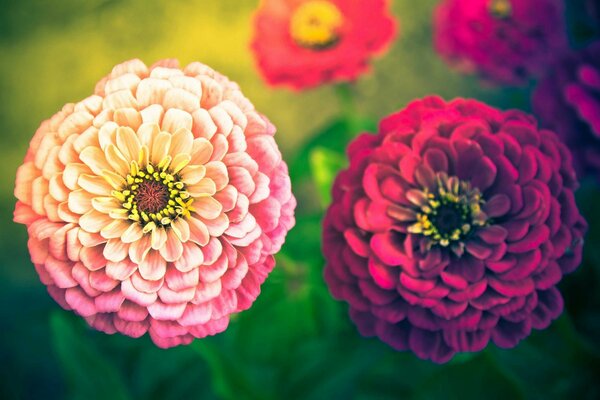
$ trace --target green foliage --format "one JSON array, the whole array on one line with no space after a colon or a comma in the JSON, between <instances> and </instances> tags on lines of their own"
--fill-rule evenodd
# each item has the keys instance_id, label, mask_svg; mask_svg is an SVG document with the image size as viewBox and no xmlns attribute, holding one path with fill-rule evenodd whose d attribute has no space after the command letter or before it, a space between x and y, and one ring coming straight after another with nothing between
<instances>
[{"instance_id":1,"label":"green foliage","mask_svg":"<svg viewBox=\"0 0 600 400\"><path fill-rule=\"evenodd\" d=\"M54 348L60 360L65 378L69 384L69 399L109 399L122 400L129 398L126 388L121 378L108 359L100 352L84 333L81 321L62 311L57 311L52 313L50 320Z\"/></svg>"},{"instance_id":2,"label":"green foliage","mask_svg":"<svg viewBox=\"0 0 600 400\"><path fill-rule=\"evenodd\" d=\"M325 207L331 202L331 188L334 180L340 170L346 166L347 162L345 158L338 153L319 147L311 151L310 156L310 165L314 183L316 186L320 201L322 206Z\"/></svg>"}]
</instances>

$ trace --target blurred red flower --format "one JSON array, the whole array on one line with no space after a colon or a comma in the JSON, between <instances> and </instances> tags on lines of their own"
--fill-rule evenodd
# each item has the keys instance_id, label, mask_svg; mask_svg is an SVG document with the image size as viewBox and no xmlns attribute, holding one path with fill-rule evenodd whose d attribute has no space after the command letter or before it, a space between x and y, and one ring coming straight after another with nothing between
<instances>
[{"instance_id":1,"label":"blurred red flower","mask_svg":"<svg viewBox=\"0 0 600 400\"><path fill-rule=\"evenodd\" d=\"M375 54L384 51L396 34L396 23L389 13L387 0L370 0L366 1L344 0L263 0L255 16L255 31L252 47L260 70L265 80L272 85L284 85L300 90L331 82L351 81L369 69L368 61Z\"/></svg>"},{"instance_id":2,"label":"blurred red flower","mask_svg":"<svg viewBox=\"0 0 600 400\"><path fill-rule=\"evenodd\" d=\"M524 83L530 78L539 76L553 59L567 47L567 40L564 16L564 3L558 0L531 0L523 1L501 0L443 0L436 9L434 17L434 43L437 51L444 59L464 72L480 74L484 79L501 84L519 85Z\"/></svg>"}]
</instances>

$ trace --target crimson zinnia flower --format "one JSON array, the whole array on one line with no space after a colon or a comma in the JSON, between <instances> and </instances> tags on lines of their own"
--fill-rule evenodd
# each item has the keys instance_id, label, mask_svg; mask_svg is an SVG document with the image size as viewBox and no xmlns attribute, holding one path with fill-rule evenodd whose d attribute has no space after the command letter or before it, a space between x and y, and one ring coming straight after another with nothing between
<instances>
[{"instance_id":1,"label":"crimson zinnia flower","mask_svg":"<svg viewBox=\"0 0 600 400\"><path fill-rule=\"evenodd\" d=\"M435 25L434 40L436 49L444 59L465 73L479 73L484 79L502 84L523 84L530 78L540 75L554 58L567 47L566 31L564 17L564 5L562 0L443 0L436 10L434 20Z\"/></svg>"},{"instance_id":2,"label":"crimson zinnia flower","mask_svg":"<svg viewBox=\"0 0 600 400\"><path fill-rule=\"evenodd\" d=\"M147 332L159 347L170 347L225 330L231 314L249 308L259 293L260 286L274 266L273 253L278 251L288 230L293 226L295 203L286 166L274 140L274 128L241 93L237 85L205 65L195 62L181 70L173 59L161 61L149 68L137 59L116 66L109 75L97 84L95 94L75 104L69 104L39 127L32 140L23 164L17 171L15 221L26 225L29 233L28 247L37 272L53 298L65 309L71 309L98 330L138 337Z\"/></svg>"},{"instance_id":3,"label":"crimson zinnia flower","mask_svg":"<svg viewBox=\"0 0 600 400\"><path fill-rule=\"evenodd\" d=\"M384 51L395 36L395 23L388 11L387 0L350 1L346 0L263 0L255 16L255 32L252 46L260 69L267 82L273 85L286 85L296 89L303 89L326 83L354 80L368 69L370 59L374 54Z\"/></svg>"},{"instance_id":4,"label":"crimson zinnia flower","mask_svg":"<svg viewBox=\"0 0 600 400\"><path fill-rule=\"evenodd\" d=\"M543 329L562 312L563 300L556 286L564 274L572 271L580 264L583 238L587 227L576 206L573 192L577 186L569 152L552 131L538 130L534 118L518 111L501 112L476 101L460 99L447 103L436 96L413 102L405 109L382 120L378 135L362 134L347 149L351 165L337 176L333 189L333 202L325 216L323 245L326 261L325 278L334 297L349 302L351 317L363 336L376 336L398 350L410 350L423 359L445 362L457 352L482 350L491 339L498 347L511 348L528 335L532 328Z\"/></svg>"},{"instance_id":5,"label":"crimson zinnia flower","mask_svg":"<svg viewBox=\"0 0 600 400\"><path fill-rule=\"evenodd\" d=\"M545 79L540 82L533 95L533 108L543 124L550 129L554 130L573 152L575 166L579 176L583 176L589 173L600 179L600 40L580 51L568 54L557 63Z\"/></svg>"}]
</instances>

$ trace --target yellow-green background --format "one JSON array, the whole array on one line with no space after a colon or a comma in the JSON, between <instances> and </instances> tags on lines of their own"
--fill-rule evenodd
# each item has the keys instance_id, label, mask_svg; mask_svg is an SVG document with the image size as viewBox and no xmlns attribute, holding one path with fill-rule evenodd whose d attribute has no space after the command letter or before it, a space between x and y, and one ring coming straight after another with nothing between
<instances>
[{"instance_id":1,"label":"yellow-green background","mask_svg":"<svg viewBox=\"0 0 600 400\"><path fill-rule=\"evenodd\" d=\"M251 16L258 0L54 0L0 1L0 284L0 398L292 398L383 398L414 397L487 398L593 396L600 393L590 382L600 375L597 354L590 360L581 354L593 352L584 336L599 332L600 320L596 300L590 302L579 292L598 289L596 264L587 267L591 275L570 276L573 300L569 302L577 323L583 319L593 328L577 328L566 317L546 332L538 333L511 353L494 349L479 355L462 357L442 368L393 351L375 340L361 339L347 320L344 307L330 299L321 278L322 261L319 255L319 210L309 165L297 162L292 173L301 177L294 190L300 200L298 224L257 304L234 321L227 333L181 348L166 351L155 349L147 338L136 340L92 332L70 314L62 311L49 299L27 257L25 228L12 223L14 173L38 124L66 104L91 95L96 82L117 63L136 57L149 64L161 58L178 58L182 64L200 60L237 81L248 98L278 127L278 142L287 160L306 159L309 150L303 145L321 129L335 120L341 110L334 89L328 86L300 93L266 87L255 68L249 45L252 34ZM500 107L528 108L530 88L516 89L482 87L476 79L451 72L431 47L431 14L437 0L395 0L391 11L398 20L400 34L389 53L373 62L373 73L363 77L355 87L356 112L375 120L404 106L410 100L429 94L474 97ZM577 45L594 35L594 26L581 11L581 0L569 2L572 40ZM581 202L593 204L595 189L589 189Z\"/></svg>"}]
</instances>

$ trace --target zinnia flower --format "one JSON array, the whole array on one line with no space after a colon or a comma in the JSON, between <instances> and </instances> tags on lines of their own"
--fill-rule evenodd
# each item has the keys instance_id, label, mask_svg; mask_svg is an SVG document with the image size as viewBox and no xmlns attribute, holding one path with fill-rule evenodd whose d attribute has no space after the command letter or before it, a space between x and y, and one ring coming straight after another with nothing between
<instances>
[{"instance_id":1,"label":"zinnia flower","mask_svg":"<svg viewBox=\"0 0 600 400\"><path fill-rule=\"evenodd\" d=\"M441 363L447 361L457 352L482 350L491 339L498 347L511 348L528 335L532 328L543 329L562 312L563 300L556 286L564 274L572 271L580 264L583 236L587 227L576 206L573 192L577 186L569 152L552 131L538 130L534 118L518 111L501 112L476 101L460 99L447 103L436 96L413 102L405 109L383 120L378 135L363 134L352 142L348 150L351 165L337 176L333 189L333 201L324 220L325 278L334 297L349 302L351 317L363 336L376 336L398 350L411 350L419 357Z\"/></svg>"},{"instance_id":2,"label":"zinnia flower","mask_svg":"<svg viewBox=\"0 0 600 400\"><path fill-rule=\"evenodd\" d=\"M444 59L464 72L471 73L478 73L487 80L502 84L521 84L526 82L529 78L539 76L558 53L564 50L567 44L563 2L559 0L443 0L436 10L434 19L435 27L434 40L436 49Z\"/></svg>"},{"instance_id":3,"label":"zinnia flower","mask_svg":"<svg viewBox=\"0 0 600 400\"><path fill-rule=\"evenodd\" d=\"M170 347L225 330L231 314L249 308L259 293L260 286L274 266L273 253L277 252L294 222L295 199L292 194L286 165L273 138L274 128L265 117L256 112L235 83L197 61L180 70L176 61L164 60L149 68L137 59L116 66L109 75L97 84L95 94L76 104L69 104L39 127L32 140L24 162L17 172L15 221L26 224L29 235L28 247L37 272L53 298L65 309L71 309L98 330L138 337L147 332L159 347Z\"/></svg>"},{"instance_id":4,"label":"zinnia flower","mask_svg":"<svg viewBox=\"0 0 600 400\"><path fill-rule=\"evenodd\" d=\"M303 89L331 82L352 81L367 70L370 58L375 54L384 51L395 35L395 22L388 13L386 0L351 1L347 0L263 0L255 17L255 33L252 45L260 69L267 82L273 85L286 85L296 89Z\"/></svg>"},{"instance_id":5,"label":"zinnia flower","mask_svg":"<svg viewBox=\"0 0 600 400\"><path fill-rule=\"evenodd\" d=\"M533 95L533 108L536 114L540 117L542 124L555 131L571 150L574 156L574 163L579 176L583 176L590 173L600 179L600 40L581 51L567 55L557 63L547 77L540 82Z\"/></svg>"}]
</instances>

